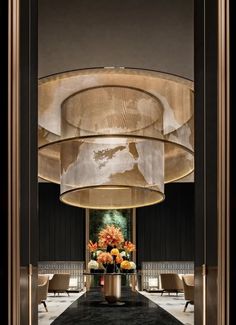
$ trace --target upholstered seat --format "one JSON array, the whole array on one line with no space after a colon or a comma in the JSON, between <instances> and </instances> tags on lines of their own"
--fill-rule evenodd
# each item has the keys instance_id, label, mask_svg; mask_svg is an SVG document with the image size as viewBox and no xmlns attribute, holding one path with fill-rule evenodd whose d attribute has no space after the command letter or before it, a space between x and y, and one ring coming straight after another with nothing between
<instances>
[{"instance_id":1,"label":"upholstered seat","mask_svg":"<svg viewBox=\"0 0 236 325\"><path fill-rule=\"evenodd\" d=\"M49 277L44 275L38 275L38 304L39 304L43 303L45 310L48 311L46 303L47 296L48 292L49 282Z\"/></svg>"},{"instance_id":2,"label":"upholstered seat","mask_svg":"<svg viewBox=\"0 0 236 325\"><path fill-rule=\"evenodd\" d=\"M160 274L161 287L163 290L162 295L164 291L169 293L173 292L177 294L180 292L183 292L183 285L182 281L181 276L175 273L171 273L167 274Z\"/></svg>"},{"instance_id":3,"label":"upholstered seat","mask_svg":"<svg viewBox=\"0 0 236 325\"><path fill-rule=\"evenodd\" d=\"M52 278L49 282L49 292L53 292L55 296L56 293L60 294L59 293L67 292L68 296L69 294L68 290L69 288L70 274L66 274L68 273L64 274L54 274Z\"/></svg>"},{"instance_id":4,"label":"upholstered seat","mask_svg":"<svg viewBox=\"0 0 236 325\"><path fill-rule=\"evenodd\" d=\"M186 303L184 308L184 312L186 311L188 304L194 304L194 275L186 275L182 277L184 292L184 297L186 301Z\"/></svg>"}]
</instances>

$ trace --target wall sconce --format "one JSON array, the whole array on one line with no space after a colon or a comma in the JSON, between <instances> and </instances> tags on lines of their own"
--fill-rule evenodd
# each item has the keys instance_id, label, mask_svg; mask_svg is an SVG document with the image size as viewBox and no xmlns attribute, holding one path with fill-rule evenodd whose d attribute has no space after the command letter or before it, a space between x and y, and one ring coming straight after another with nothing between
<instances>
[{"instance_id":1,"label":"wall sconce","mask_svg":"<svg viewBox=\"0 0 236 325\"><path fill-rule=\"evenodd\" d=\"M178 180L191 173L194 168L194 130L193 85L191 81L172 75L158 72L135 69L113 68L101 68L74 71L53 75L39 80L39 125L38 129L39 143L38 153L39 177L51 182L60 184L60 197L61 201L70 205L87 208L100 209L117 209L138 207L154 204L160 202L164 199L164 184Z\"/></svg>"}]
</instances>

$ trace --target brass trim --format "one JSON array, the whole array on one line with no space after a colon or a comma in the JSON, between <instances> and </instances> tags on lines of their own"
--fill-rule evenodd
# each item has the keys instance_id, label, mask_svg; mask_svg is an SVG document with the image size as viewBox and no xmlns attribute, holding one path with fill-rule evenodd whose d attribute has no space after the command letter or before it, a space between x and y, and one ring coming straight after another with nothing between
<instances>
[{"instance_id":1,"label":"brass trim","mask_svg":"<svg viewBox=\"0 0 236 325\"><path fill-rule=\"evenodd\" d=\"M84 190L95 189L106 189L104 188L113 189L123 189L130 188L135 189L146 190L152 192L156 192L156 193L161 195L161 198L157 200L153 201L149 201L148 203L140 205L124 206L117 206L113 208L118 210L123 209L131 209L142 206L142 207L147 206L154 204L160 203L165 199L165 195L161 191L152 189L153 188L138 186L121 185L117 184L118 185L101 185L103 186L95 185L87 186L85 187L75 188L66 191L61 194L59 198L61 202L65 203L65 204L77 207L84 208L102 210L107 210L111 209L110 207L98 206L93 206L93 207L80 204L76 203L75 205L73 202L68 203L68 202L69 201L64 198L68 193L79 192Z\"/></svg>"},{"instance_id":2,"label":"brass trim","mask_svg":"<svg viewBox=\"0 0 236 325\"><path fill-rule=\"evenodd\" d=\"M206 264L203 264L202 267L202 272L203 288L203 293L202 291L203 297L203 325L206 325L207 306L207 269Z\"/></svg>"},{"instance_id":3,"label":"brass trim","mask_svg":"<svg viewBox=\"0 0 236 325\"><path fill-rule=\"evenodd\" d=\"M192 90L194 90L194 84L193 80L187 78L183 78L182 76L175 74L161 71L157 70L147 69L143 69L132 67L94 67L92 68L85 68L70 70L64 72L51 74L44 77L39 78L39 85L41 85L47 82L52 80L56 80L60 77L61 78L67 78L72 77L80 73L81 75L90 74L96 71L102 74L102 73L107 72L107 69L111 69L117 73L123 73L124 70L129 73L133 75L133 74L138 75L148 75L153 77L157 77L166 80L171 80L171 81L180 83L188 87Z\"/></svg>"},{"instance_id":4,"label":"brass trim","mask_svg":"<svg viewBox=\"0 0 236 325\"><path fill-rule=\"evenodd\" d=\"M230 124L229 120L230 116L230 102L229 95L230 71L229 66L230 62L229 57L229 46L230 42L229 27L229 0L218 0L218 126L217 124L218 132L218 158L217 156L218 164L217 169L218 173L217 178L218 182L217 191L218 213L218 299L217 320L219 325L221 324L230 325L229 314L229 265L230 261L229 248L229 240L230 236L229 227L229 202L230 180L229 174L230 170L229 166L230 156Z\"/></svg>"},{"instance_id":5,"label":"brass trim","mask_svg":"<svg viewBox=\"0 0 236 325\"><path fill-rule=\"evenodd\" d=\"M229 314L229 242L230 238L229 227L229 201L230 179L229 175L230 147L230 125L229 121L230 115L229 84L230 77L229 60L229 46L230 42L229 27L229 0L219 0L218 3L218 169L217 199L218 205L218 290L218 310L217 316L218 324L230 325Z\"/></svg>"},{"instance_id":6,"label":"brass trim","mask_svg":"<svg viewBox=\"0 0 236 325\"><path fill-rule=\"evenodd\" d=\"M157 141L174 145L181 148L182 149L189 153L194 154L194 151L193 151L187 147L177 142L174 142L167 139L157 138L149 136L138 135L126 134L95 134L97 135L77 136L68 138L60 140L57 140L43 145L39 147L39 150L52 146L56 144L66 143L67 142L79 140L81 141L85 140L101 138L126 138L133 139L131 138L137 139L151 141Z\"/></svg>"},{"instance_id":7,"label":"brass trim","mask_svg":"<svg viewBox=\"0 0 236 325\"><path fill-rule=\"evenodd\" d=\"M8 8L9 12L8 17L8 98L8 161L9 168L8 173L8 293L9 291L8 300L9 311L8 324L20 325L20 250L19 246L20 240L19 222L20 214L20 163L19 156L20 147L19 143L20 133L20 118L19 116L20 106L20 31L19 23L20 17L20 0L10 0L8 3Z\"/></svg>"},{"instance_id":8,"label":"brass trim","mask_svg":"<svg viewBox=\"0 0 236 325\"><path fill-rule=\"evenodd\" d=\"M133 208L132 211L132 241L135 245L137 249L136 240L136 208ZM134 263L136 263L137 257L137 250L136 250L132 252L132 256Z\"/></svg>"},{"instance_id":9,"label":"brass trim","mask_svg":"<svg viewBox=\"0 0 236 325\"><path fill-rule=\"evenodd\" d=\"M86 211L85 214L85 229L86 227L85 236L85 265L86 263L85 268L88 273L88 271L89 254L87 247L87 245L89 241L89 209L87 208L84 210ZM86 282L87 284L87 281Z\"/></svg>"},{"instance_id":10,"label":"brass trim","mask_svg":"<svg viewBox=\"0 0 236 325\"><path fill-rule=\"evenodd\" d=\"M29 264L28 269L28 283L29 287L28 296L29 303L28 307L29 306L28 310L29 318L29 324L27 325L31 325L32 323L32 307L31 309L32 303L32 282L33 268L32 264Z\"/></svg>"}]
</instances>

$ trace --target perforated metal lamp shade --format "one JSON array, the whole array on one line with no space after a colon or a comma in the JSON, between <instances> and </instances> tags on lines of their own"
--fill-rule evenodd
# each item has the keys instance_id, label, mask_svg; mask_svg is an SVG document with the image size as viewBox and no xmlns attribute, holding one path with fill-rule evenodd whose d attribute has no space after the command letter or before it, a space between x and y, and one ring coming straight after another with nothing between
<instances>
[{"instance_id":1,"label":"perforated metal lamp shade","mask_svg":"<svg viewBox=\"0 0 236 325\"><path fill-rule=\"evenodd\" d=\"M138 207L158 203L164 199L164 184L181 178L192 172L194 168L193 143L194 139L193 120L193 83L187 80L172 75L135 69L95 69L81 70L63 73L44 78L39 81L39 176L51 182L59 183L61 188L60 200L68 204L81 207L103 209L112 209Z\"/></svg>"}]
</instances>

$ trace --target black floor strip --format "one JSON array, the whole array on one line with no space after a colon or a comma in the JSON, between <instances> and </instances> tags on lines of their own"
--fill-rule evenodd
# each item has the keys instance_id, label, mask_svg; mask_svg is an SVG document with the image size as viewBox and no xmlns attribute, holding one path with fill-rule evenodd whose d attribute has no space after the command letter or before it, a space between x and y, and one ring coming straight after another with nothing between
<instances>
[{"instance_id":1,"label":"black floor strip","mask_svg":"<svg viewBox=\"0 0 236 325\"><path fill-rule=\"evenodd\" d=\"M154 325L179 325L183 324L166 311L142 295L137 292L133 292L125 288L122 291L122 296L120 301L124 303L116 306L106 304L100 289L99 288L89 291L78 299L55 320L50 324L57 325L100 325L139 325L143 324Z\"/></svg>"}]
</instances>

